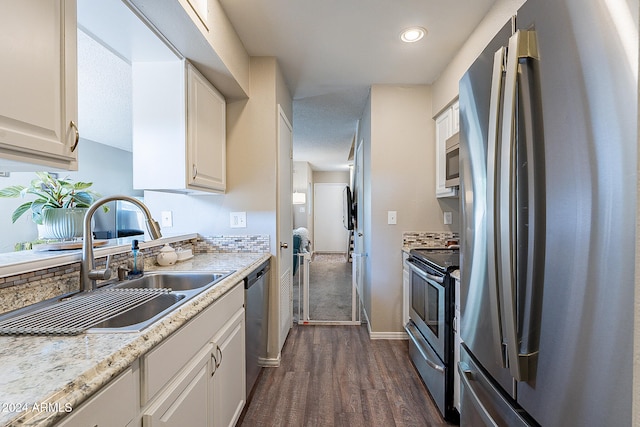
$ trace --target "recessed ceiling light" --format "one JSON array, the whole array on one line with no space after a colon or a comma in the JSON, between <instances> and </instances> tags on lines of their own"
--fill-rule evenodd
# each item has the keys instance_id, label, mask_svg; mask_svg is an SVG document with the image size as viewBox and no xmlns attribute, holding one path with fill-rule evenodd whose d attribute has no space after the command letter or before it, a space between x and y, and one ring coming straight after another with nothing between
<instances>
[{"instance_id":1,"label":"recessed ceiling light","mask_svg":"<svg viewBox=\"0 0 640 427\"><path fill-rule=\"evenodd\" d=\"M421 39L426 35L427 31L424 27L412 27L402 31L400 38L404 42L410 43L419 41Z\"/></svg>"}]
</instances>

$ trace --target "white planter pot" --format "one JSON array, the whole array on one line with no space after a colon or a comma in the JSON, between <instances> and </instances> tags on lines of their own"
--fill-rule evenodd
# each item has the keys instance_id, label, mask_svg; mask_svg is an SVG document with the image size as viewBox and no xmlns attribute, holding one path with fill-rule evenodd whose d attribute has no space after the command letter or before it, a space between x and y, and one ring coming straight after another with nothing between
<instances>
[{"instance_id":1,"label":"white planter pot","mask_svg":"<svg viewBox=\"0 0 640 427\"><path fill-rule=\"evenodd\" d=\"M46 209L42 211L43 221L42 227L38 227L39 231L39 237L42 239L69 239L83 236L83 223L85 214L89 208L59 208L57 209Z\"/></svg>"}]
</instances>

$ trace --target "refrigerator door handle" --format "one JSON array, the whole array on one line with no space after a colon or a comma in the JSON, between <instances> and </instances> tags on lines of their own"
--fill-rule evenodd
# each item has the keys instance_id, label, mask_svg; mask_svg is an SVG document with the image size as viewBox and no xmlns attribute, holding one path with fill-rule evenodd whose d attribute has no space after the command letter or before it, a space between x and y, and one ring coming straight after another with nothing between
<instances>
[{"instance_id":1,"label":"refrigerator door handle","mask_svg":"<svg viewBox=\"0 0 640 427\"><path fill-rule=\"evenodd\" d=\"M498 289L497 256L498 245L496 240L498 235L496 231L497 221L496 199L498 186L497 166L500 129L500 107L502 99L504 71L506 48L502 46L494 55L490 101L487 153L487 186L486 191L487 199L486 203L487 209L487 231L488 283L490 298L491 319L493 334L493 346L496 359L502 367L506 367L506 362L502 345L501 308L499 300L500 296Z\"/></svg>"},{"instance_id":2,"label":"refrigerator door handle","mask_svg":"<svg viewBox=\"0 0 640 427\"><path fill-rule=\"evenodd\" d=\"M527 360L531 355L527 354L521 355L519 351L518 330L518 318L516 298L517 273L516 238L516 189L516 154L517 130L516 126L518 77L520 58L537 58L537 49L534 31L517 31L509 40L506 72L502 129L500 153L500 167L499 212L500 217L499 278L501 290L505 330L504 330L510 373L517 381L525 381L529 380L528 364Z\"/></svg>"},{"instance_id":3,"label":"refrigerator door handle","mask_svg":"<svg viewBox=\"0 0 640 427\"><path fill-rule=\"evenodd\" d=\"M461 385L461 389L463 389L471 395L471 399L470 400L480 416L485 426L490 427L500 427L491 416L488 409L484 405L471 383L473 379L473 373L465 363L459 361L458 370L460 377Z\"/></svg>"}]
</instances>

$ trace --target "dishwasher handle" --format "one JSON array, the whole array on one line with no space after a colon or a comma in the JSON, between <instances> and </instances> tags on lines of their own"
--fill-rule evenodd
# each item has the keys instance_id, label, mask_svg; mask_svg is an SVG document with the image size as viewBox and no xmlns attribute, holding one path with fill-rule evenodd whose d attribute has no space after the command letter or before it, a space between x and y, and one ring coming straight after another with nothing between
<instances>
[{"instance_id":1,"label":"dishwasher handle","mask_svg":"<svg viewBox=\"0 0 640 427\"><path fill-rule=\"evenodd\" d=\"M257 282L264 278L270 270L269 261L264 263L251 273L244 279L245 289L248 289Z\"/></svg>"}]
</instances>

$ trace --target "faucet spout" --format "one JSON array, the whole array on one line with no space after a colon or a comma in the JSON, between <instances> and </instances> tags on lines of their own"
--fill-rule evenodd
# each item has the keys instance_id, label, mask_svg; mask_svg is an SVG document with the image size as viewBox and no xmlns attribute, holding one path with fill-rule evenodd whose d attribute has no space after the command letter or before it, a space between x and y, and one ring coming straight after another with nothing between
<instances>
[{"instance_id":1,"label":"faucet spout","mask_svg":"<svg viewBox=\"0 0 640 427\"><path fill-rule=\"evenodd\" d=\"M137 206L143 213L145 217L147 229L152 239L157 239L162 237L158 222L154 220L147 206L138 200L132 197L123 195L115 195L101 198L91 205L85 214L83 226L83 247L81 268L80 285L81 291L90 291L96 289L96 280L107 280L110 276L110 270L108 267L103 270L96 270L95 265L95 259L93 253L93 237L91 227L91 220L96 210L106 203L119 200L129 202Z\"/></svg>"}]
</instances>

